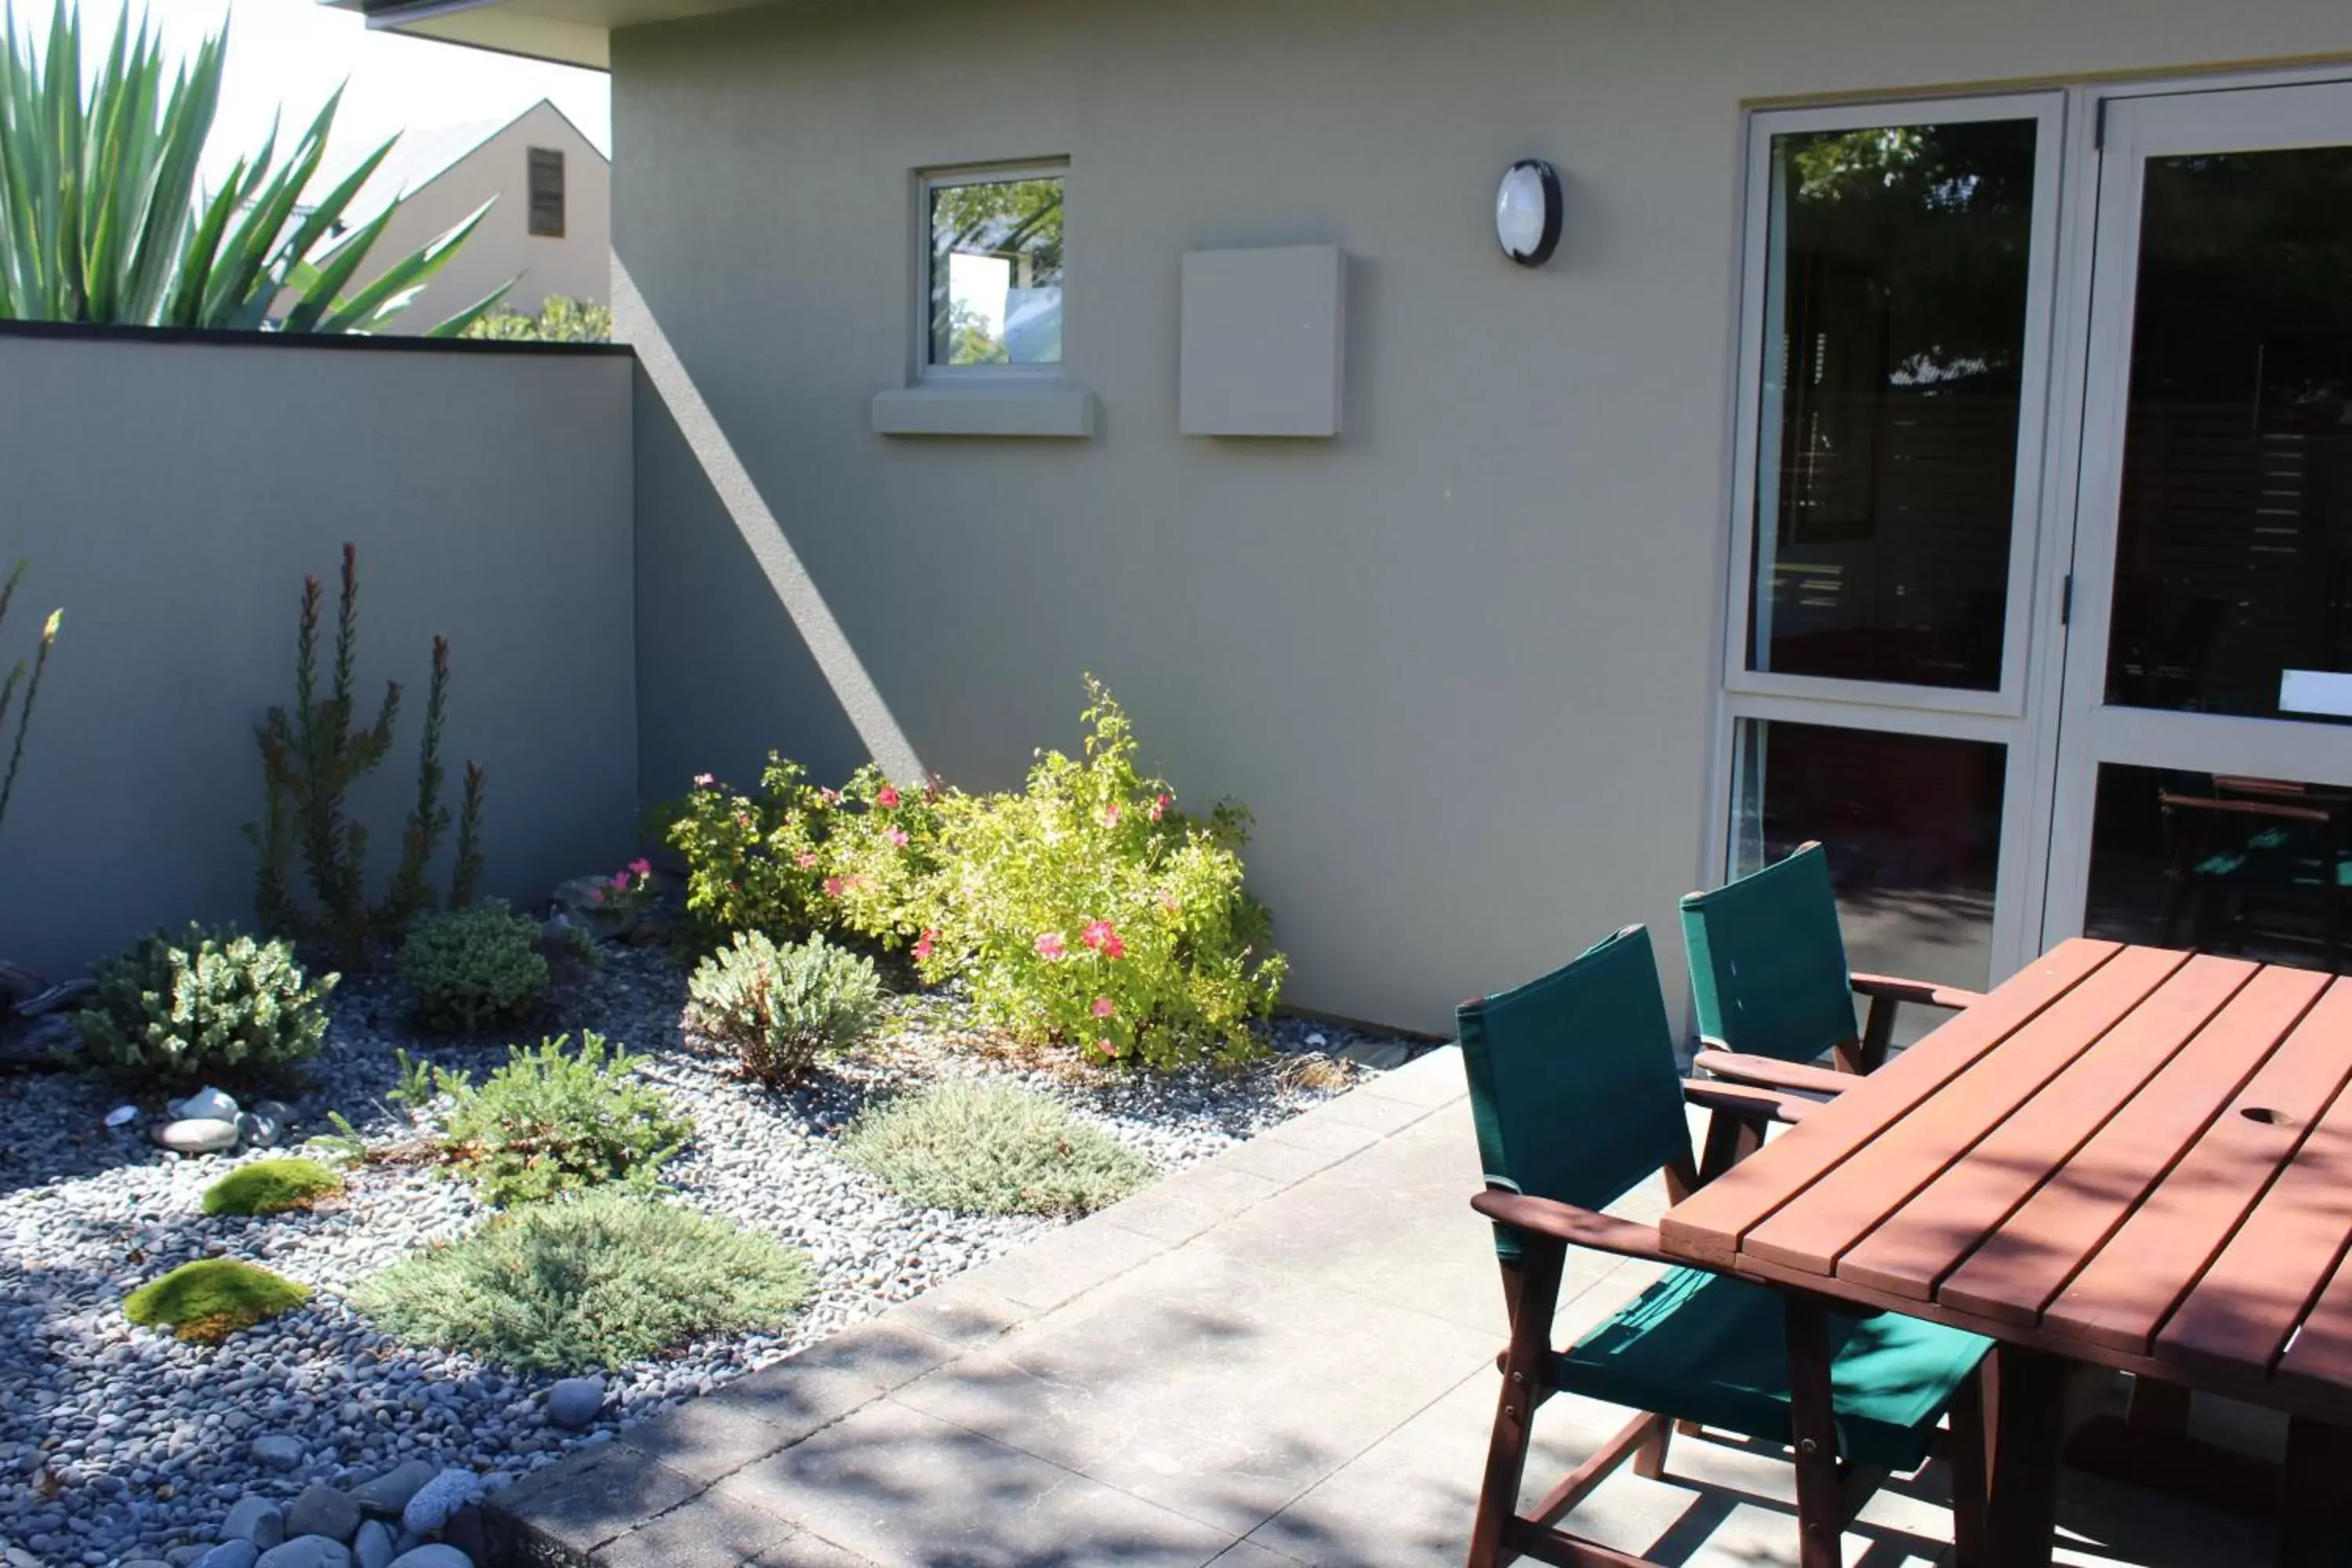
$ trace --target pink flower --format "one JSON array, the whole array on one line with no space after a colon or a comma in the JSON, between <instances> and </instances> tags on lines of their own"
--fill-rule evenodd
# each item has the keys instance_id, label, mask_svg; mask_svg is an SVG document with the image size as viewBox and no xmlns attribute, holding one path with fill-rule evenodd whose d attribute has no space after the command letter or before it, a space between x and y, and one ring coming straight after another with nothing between
<instances>
[{"instance_id":1,"label":"pink flower","mask_svg":"<svg viewBox=\"0 0 2352 1568\"><path fill-rule=\"evenodd\" d=\"M796 858L796 863L802 869L814 868L818 863L819 857L813 851L801 851Z\"/></svg>"},{"instance_id":2,"label":"pink flower","mask_svg":"<svg viewBox=\"0 0 2352 1568\"><path fill-rule=\"evenodd\" d=\"M1106 806L1103 813L1103 825L1108 827L1114 827L1118 826L1120 816L1120 809L1118 804L1114 802Z\"/></svg>"},{"instance_id":3,"label":"pink flower","mask_svg":"<svg viewBox=\"0 0 2352 1568\"><path fill-rule=\"evenodd\" d=\"M918 941L911 949L912 956L919 962L928 961L931 956L937 933L936 930L928 928L921 932Z\"/></svg>"},{"instance_id":4,"label":"pink flower","mask_svg":"<svg viewBox=\"0 0 2352 1568\"><path fill-rule=\"evenodd\" d=\"M1116 1012L1114 1002L1106 995L1098 995L1091 1005L1092 1015L1097 1018L1106 1018L1111 1016Z\"/></svg>"},{"instance_id":5,"label":"pink flower","mask_svg":"<svg viewBox=\"0 0 2352 1568\"><path fill-rule=\"evenodd\" d=\"M714 775L708 773L695 774L692 783L698 788L710 787L715 782Z\"/></svg>"},{"instance_id":6,"label":"pink flower","mask_svg":"<svg viewBox=\"0 0 2352 1568\"><path fill-rule=\"evenodd\" d=\"M1180 901L1172 895L1163 894L1161 900L1162 908L1170 914L1177 914L1181 909Z\"/></svg>"},{"instance_id":7,"label":"pink flower","mask_svg":"<svg viewBox=\"0 0 2352 1568\"><path fill-rule=\"evenodd\" d=\"M909 841L909 836L904 829L893 827L887 834L888 840L896 847L906 847Z\"/></svg>"},{"instance_id":8,"label":"pink flower","mask_svg":"<svg viewBox=\"0 0 2352 1568\"><path fill-rule=\"evenodd\" d=\"M876 797L877 805L885 808L897 807L900 803L900 795L894 786L886 784L878 791Z\"/></svg>"},{"instance_id":9,"label":"pink flower","mask_svg":"<svg viewBox=\"0 0 2352 1568\"><path fill-rule=\"evenodd\" d=\"M1035 941L1035 951L1040 957L1049 960L1059 960L1066 954L1064 940L1060 933L1049 931L1040 934Z\"/></svg>"},{"instance_id":10,"label":"pink flower","mask_svg":"<svg viewBox=\"0 0 2352 1568\"><path fill-rule=\"evenodd\" d=\"M614 873L611 880L611 887L617 890L627 891L632 886L632 879L626 870Z\"/></svg>"},{"instance_id":11,"label":"pink flower","mask_svg":"<svg viewBox=\"0 0 2352 1568\"><path fill-rule=\"evenodd\" d=\"M651 869L649 859L640 858L628 862L627 870L635 876L641 878L649 876Z\"/></svg>"},{"instance_id":12,"label":"pink flower","mask_svg":"<svg viewBox=\"0 0 2352 1568\"><path fill-rule=\"evenodd\" d=\"M1119 1048L1116 1042L1107 1037L1097 1039L1097 1047L1106 1057L1115 1058L1119 1055Z\"/></svg>"},{"instance_id":13,"label":"pink flower","mask_svg":"<svg viewBox=\"0 0 2352 1568\"><path fill-rule=\"evenodd\" d=\"M1157 797L1149 808L1148 816L1150 820L1155 823L1161 821L1166 809L1171 803L1171 796L1163 793Z\"/></svg>"},{"instance_id":14,"label":"pink flower","mask_svg":"<svg viewBox=\"0 0 2352 1568\"><path fill-rule=\"evenodd\" d=\"M1082 934L1082 941L1086 946L1110 959L1123 958L1125 950L1122 941L1118 935L1111 922L1097 919L1087 926Z\"/></svg>"},{"instance_id":15,"label":"pink flower","mask_svg":"<svg viewBox=\"0 0 2352 1568\"><path fill-rule=\"evenodd\" d=\"M839 804L842 798L840 792L827 787L821 787L818 792L820 801L826 805L832 805Z\"/></svg>"},{"instance_id":16,"label":"pink flower","mask_svg":"<svg viewBox=\"0 0 2352 1568\"><path fill-rule=\"evenodd\" d=\"M749 814L738 813L737 819L739 825L747 827L751 826L753 820Z\"/></svg>"},{"instance_id":17,"label":"pink flower","mask_svg":"<svg viewBox=\"0 0 2352 1568\"><path fill-rule=\"evenodd\" d=\"M824 893L829 897L838 898L845 889L845 882L841 878L832 877L824 879L823 886Z\"/></svg>"}]
</instances>

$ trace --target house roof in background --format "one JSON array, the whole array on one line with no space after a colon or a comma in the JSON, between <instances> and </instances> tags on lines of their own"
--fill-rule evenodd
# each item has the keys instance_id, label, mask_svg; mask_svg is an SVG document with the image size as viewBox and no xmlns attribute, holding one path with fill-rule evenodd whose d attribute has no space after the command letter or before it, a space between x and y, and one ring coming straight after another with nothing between
<instances>
[{"instance_id":1,"label":"house roof in background","mask_svg":"<svg viewBox=\"0 0 2352 1568\"><path fill-rule=\"evenodd\" d=\"M518 113L499 118L412 129L403 132L383 161L356 195L341 220L346 230L364 226L402 197L423 188L504 132L543 107L557 116L603 160L605 156L551 100L542 99ZM370 146L322 167L303 195L303 204L310 206L336 187L373 148Z\"/></svg>"}]
</instances>

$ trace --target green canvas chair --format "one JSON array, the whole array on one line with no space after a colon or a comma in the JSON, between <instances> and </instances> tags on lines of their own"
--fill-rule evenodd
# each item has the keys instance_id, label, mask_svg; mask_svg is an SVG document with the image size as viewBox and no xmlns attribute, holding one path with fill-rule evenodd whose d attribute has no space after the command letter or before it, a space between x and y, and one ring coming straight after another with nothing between
<instances>
[{"instance_id":1,"label":"green canvas chair","mask_svg":"<svg viewBox=\"0 0 2352 1568\"><path fill-rule=\"evenodd\" d=\"M1718 1078L1773 1088L1835 1094L1883 1063L1901 1005L1908 1002L1958 1010L1980 999L1979 994L1957 988L1850 971L1824 851L1819 842L1807 842L1784 859L1710 891L1691 892L1681 900L1682 922L1702 1040L1696 1064ZM1853 999L1857 994L1869 999L1867 1016L1857 1036ZM1835 1060L1835 1072L1811 1065L1825 1055Z\"/></svg>"},{"instance_id":2,"label":"green canvas chair","mask_svg":"<svg viewBox=\"0 0 2352 1568\"><path fill-rule=\"evenodd\" d=\"M1647 931L1639 926L1625 928L1549 977L1459 1008L1460 1036L1487 1188L1472 1205L1493 1222L1512 1331L1468 1563L1485 1568L1528 1556L1549 1563L1632 1568L1644 1562L1568 1533L1554 1523L1631 1458L1642 1476L1663 1475L1674 1430L1706 1426L1793 1448L1804 1568L1838 1568L1840 1532L1886 1472L1916 1468L1927 1458L1939 1418L1952 1411L1959 1534L1973 1554L1984 1489L1981 1404L1973 1376L1990 1342L1893 1313L1849 1315L1819 1299L1681 1267L1563 1352L1552 1348L1550 1331L1569 1247L1670 1263L1656 1229L1599 1212L1661 1169L1675 1195L1714 1173L1695 1172L1685 1100L1765 1115L1778 1097L1750 1087L1681 1083ZM1526 1514L1517 1513L1533 1415L1549 1395L1565 1391L1642 1412Z\"/></svg>"}]
</instances>

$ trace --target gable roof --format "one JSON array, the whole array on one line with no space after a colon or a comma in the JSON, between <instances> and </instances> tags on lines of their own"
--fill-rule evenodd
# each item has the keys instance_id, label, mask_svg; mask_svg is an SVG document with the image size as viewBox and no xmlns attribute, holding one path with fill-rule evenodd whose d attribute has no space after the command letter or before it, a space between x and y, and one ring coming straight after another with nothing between
<instances>
[{"instance_id":1,"label":"gable roof","mask_svg":"<svg viewBox=\"0 0 2352 1568\"><path fill-rule=\"evenodd\" d=\"M340 229L344 232L364 226L400 199L425 186L503 132L544 107L602 158L605 156L550 99L543 98L511 116L409 130L401 133L392 149L345 209ZM373 146L358 154L320 169L303 195L303 205L312 205L346 179Z\"/></svg>"}]
</instances>

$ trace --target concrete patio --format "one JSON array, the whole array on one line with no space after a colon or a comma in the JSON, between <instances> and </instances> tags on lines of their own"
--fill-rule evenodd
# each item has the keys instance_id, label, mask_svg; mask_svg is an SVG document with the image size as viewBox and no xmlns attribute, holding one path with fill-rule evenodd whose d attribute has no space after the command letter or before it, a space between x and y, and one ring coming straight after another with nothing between
<instances>
[{"instance_id":1,"label":"concrete patio","mask_svg":"<svg viewBox=\"0 0 2352 1568\"><path fill-rule=\"evenodd\" d=\"M495 1560L629 1568L1140 1564L1181 1568L1431 1568L1462 1562L1493 1401L1503 1321L1488 1232L1465 1206L1480 1178L1457 1055L1435 1051L1268 1134L781 1364L537 1473L499 1498L491 1520ZM1622 1472L1571 1519L1579 1531L1668 1563L1749 1568L1796 1561L1791 1471L1780 1458L1721 1441L1680 1438L1663 1482ZM2264 1528L2158 1494L2070 1475L2061 1510L2061 1562L2082 1564L2240 1564L2266 1559ZM1845 1562L1865 1568L1945 1561L1951 1531L1941 1466L1884 1490L1848 1534ZM1538 1491L1624 1418L1615 1408L1559 1398L1542 1410L1531 1476ZM1558 1328L1570 1338L1641 1289L1655 1270L1586 1254L1575 1259ZM1664 1204L1654 1184L1621 1207L1646 1218Z\"/></svg>"}]
</instances>

